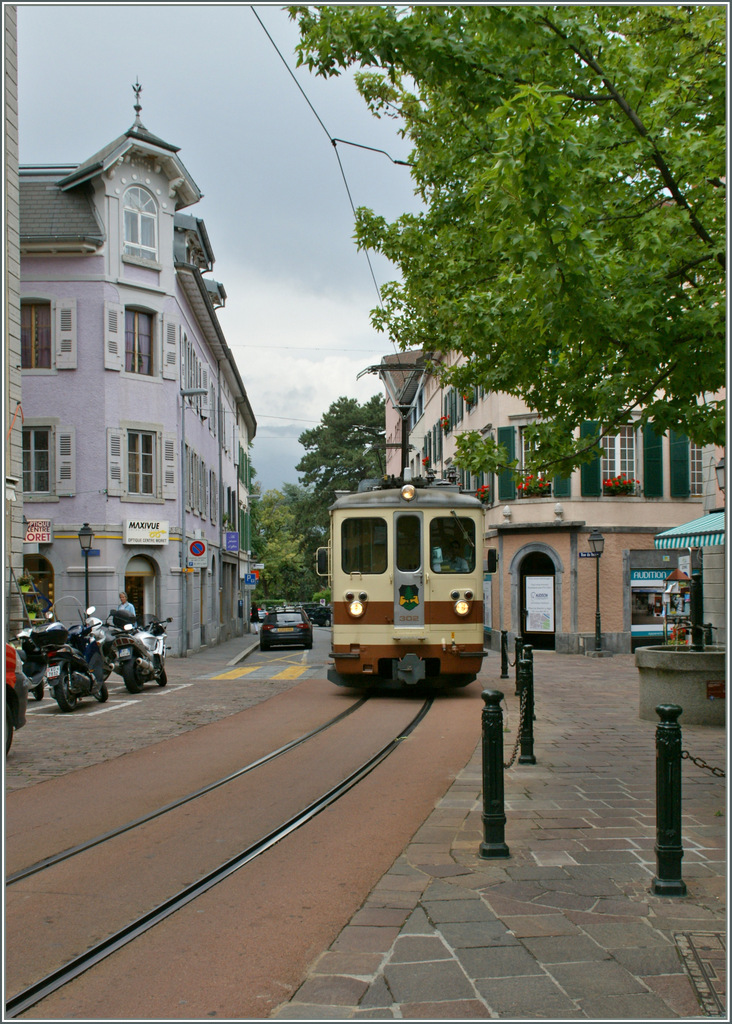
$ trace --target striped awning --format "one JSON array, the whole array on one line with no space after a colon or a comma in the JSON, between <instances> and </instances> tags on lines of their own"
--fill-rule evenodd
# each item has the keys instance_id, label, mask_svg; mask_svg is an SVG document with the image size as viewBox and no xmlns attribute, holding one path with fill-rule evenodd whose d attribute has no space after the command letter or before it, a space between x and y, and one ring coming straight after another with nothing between
<instances>
[{"instance_id":1,"label":"striped awning","mask_svg":"<svg viewBox=\"0 0 732 1024\"><path fill-rule=\"evenodd\" d=\"M725 513L722 511L708 514L692 521L657 534L654 539L654 544L656 549L675 548L693 548L719 545L723 545L725 541Z\"/></svg>"}]
</instances>

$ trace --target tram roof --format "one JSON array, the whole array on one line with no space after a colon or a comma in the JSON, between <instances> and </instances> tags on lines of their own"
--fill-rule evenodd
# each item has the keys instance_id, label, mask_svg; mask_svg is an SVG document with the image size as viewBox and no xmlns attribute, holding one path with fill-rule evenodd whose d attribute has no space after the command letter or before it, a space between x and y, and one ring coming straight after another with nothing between
<instances>
[{"instance_id":1,"label":"tram roof","mask_svg":"<svg viewBox=\"0 0 732 1024\"><path fill-rule=\"evenodd\" d=\"M397 508L407 510L411 508L457 508L470 509L483 508L482 503L474 495L460 492L459 486L451 484L417 486L414 498L410 501L403 499L400 486L387 487L364 491L354 492L339 496L335 502L330 506L330 510Z\"/></svg>"}]
</instances>

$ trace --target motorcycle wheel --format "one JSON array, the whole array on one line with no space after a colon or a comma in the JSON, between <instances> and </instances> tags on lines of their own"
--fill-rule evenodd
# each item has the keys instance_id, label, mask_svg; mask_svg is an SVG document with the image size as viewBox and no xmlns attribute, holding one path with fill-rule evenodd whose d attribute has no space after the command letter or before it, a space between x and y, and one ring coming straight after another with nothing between
<instances>
[{"instance_id":1,"label":"motorcycle wheel","mask_svg":"<svg viewBox=\"0 0 732 1024\"><path fill-rule=\"evenodd\" d=\"M122 674L126 688L131 693L135 694L141 692L143 687L143 682L139 678L133 661L130 660L123 663L122 668Z\"/></svg>"},{"instance_id":2,"label":"motorcycle wheel","mask_svg":"<svg viewBox=\"0 0 732 1024\"><path fill-rule=\"evenodd\" d=\"M44 688L44 684L40 683L39 685L33 688L30 692L36 701L41 701L43 698Z\"/></svg>"},{"instance_id":3,"label":"motorcycle wheel","mask_svg":"<svg viewBox=\"0 0 732 1024\"><path fill-rule=\"evenodd\" d=\"M70 691L69 684L69 671L68 667L62 667L59 680L55 688L54 695L61 710L65 712L72 712L75 708L77 704L77 696Z\"/></svg>"},{"instance_id":4,"label":"motorcycle wheel","mask_svg":"<svg viewBox=\"0 0 732 1024\"><path fill-rule=\"evenodd\" d=\"M163 687L167 685L167 675L164 666L157 677L157 682L160 687Z\"/></svg>"},{"instance_id":5,"label":"motorcycle wheel","mask_svg":"<svg viewBox=\"0 0 732 1024\"><path fill-rule=\"evenodd\" d=\"M108 689L105 682L103 682L100 687L98 691L93 695L98 702L103 703L107 701L108 697Z\"/></svg>"}]
</instances>

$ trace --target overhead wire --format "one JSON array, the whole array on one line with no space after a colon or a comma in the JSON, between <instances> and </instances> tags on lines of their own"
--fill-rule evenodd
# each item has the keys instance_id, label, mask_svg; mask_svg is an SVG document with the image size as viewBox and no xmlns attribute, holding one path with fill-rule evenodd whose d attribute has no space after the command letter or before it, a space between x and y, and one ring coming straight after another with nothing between
<instances>
[{"instance_id":1,"label":"overhead wire","mask_svg":"<svg viewBox=\"0 0 732 1024\"><path fill-rule=\"evenodd\" d=\"M382 153L395 164L411 166L408 162L392 158L385 150L355 143L333 137L325 125L323 121L288 64L273 38L262 21L254 7L250 5L250 9L259 23L280 59L326 135L333 147L350 204L355 218L356 214L356 209L337 145L339 143ZM371 259L369 255L369 251L366 247L364 250L373 283L377 293L379 306L383 309L381 292L377 282Z\"/></svg>"}]
</instances>

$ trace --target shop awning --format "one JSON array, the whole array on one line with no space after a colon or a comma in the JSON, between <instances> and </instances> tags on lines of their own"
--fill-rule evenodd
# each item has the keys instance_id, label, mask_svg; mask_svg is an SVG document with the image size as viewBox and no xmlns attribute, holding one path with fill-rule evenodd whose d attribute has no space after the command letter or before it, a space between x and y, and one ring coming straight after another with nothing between
<instances>
[{"instance_id":1,"label":"shop awning","mask_svg":"<svg viewBox=\"0 0 732 1024\"><path fill-rule=\"evenodd\" d=\"M657 534L654 539L654 544L656 549L681 548L693 548L720 545L725 543L725 513L723 511L708 514L692 521Z\"/></svg>"}]
</instances>

